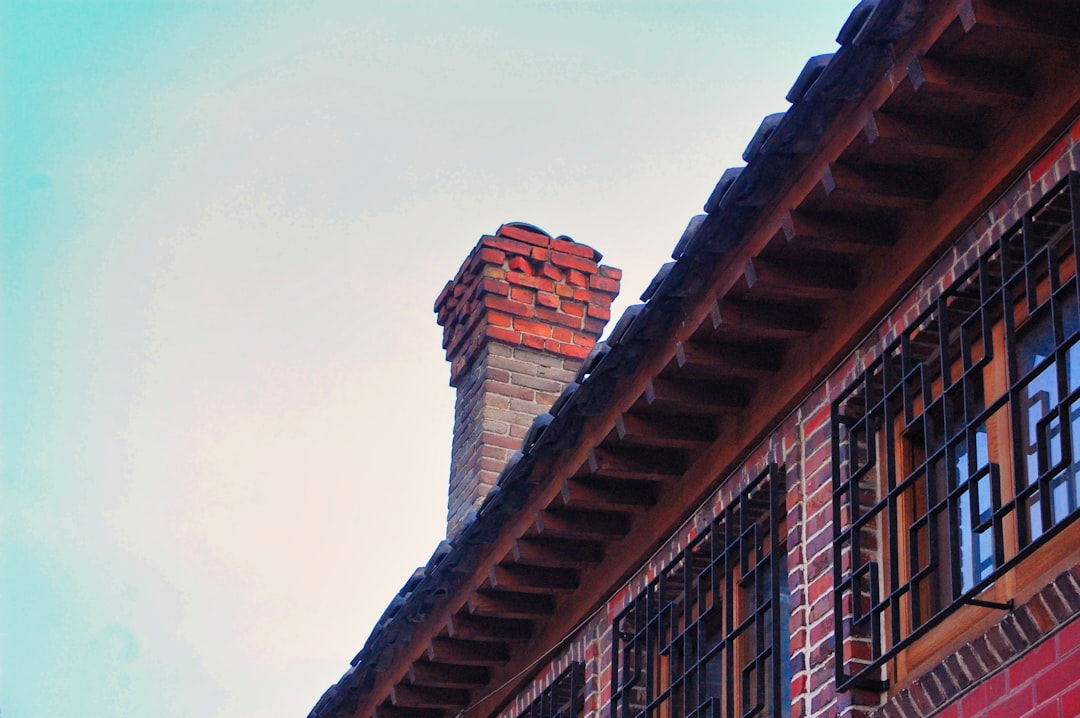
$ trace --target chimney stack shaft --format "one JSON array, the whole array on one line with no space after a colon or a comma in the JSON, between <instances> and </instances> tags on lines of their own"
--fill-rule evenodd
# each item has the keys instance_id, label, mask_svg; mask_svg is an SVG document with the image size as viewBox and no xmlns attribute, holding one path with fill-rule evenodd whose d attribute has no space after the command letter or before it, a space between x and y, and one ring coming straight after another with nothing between
<instances>
[{"instance_id":1,"label":"chimney stack shaft","mask_svg":"<svg viewBox=\"0 0 1080 718\"><path fill-rule=\"evenodd\" d=\"M621 270L599 264L602 254L567 237L554 238L531 225L515 223L501 226L495 234L482 237L452 281L448 282L434 304L438 322L443 328L443 345L451 366L450 384L457 389L448 507L447 537L452 539L491 488L537 416L546 411L570 381L601 334L610 316L610 307L619 290Z\"/></svg>"}]
</instances>

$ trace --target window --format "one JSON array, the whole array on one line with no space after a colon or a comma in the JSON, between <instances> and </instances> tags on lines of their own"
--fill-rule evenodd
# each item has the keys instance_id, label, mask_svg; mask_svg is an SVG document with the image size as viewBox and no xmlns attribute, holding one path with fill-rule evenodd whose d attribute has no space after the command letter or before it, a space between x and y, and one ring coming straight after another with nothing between
<instances>
[{"instance_id":1,"label":"window","mask_svg":"<svg viewBox=\"0 0 1080 718\"><path fill-rule=\"evenodd\" d=\"M756 477L724 511L681 552L614 621L613 689L612 708L614 718L716 718L727 716L783 718L790 714L790 693L788 581L785 539L785 496L782 470L773 465Z\"/></svg>"},{"instance_id":2,"label":"window","mask_svg":"<svg viewBox=\"0 0 1080 718\"><path fill-rule=\"evenodd\" d=\"M1011 607L1010 571L1080 514L1080 313L1077 288L1077 220L1080 215L1080 183L1075 172L1051 191L953 284L836 400L832 412L834 567L838 688L857 686L883 688L895 668L889 662L965 604L999 610Z\"/></svg>"},{"instance_id":3,"label":"window","mask_svg":"<svg viewBox=\"0 0 1080 718\"><path fill-rule=\"evenodd\" d=\"M519 718L577 718L582 715L584 704L584 662L574 662L545 689L535 701L521 714Z\"/></svg>"}]
</instances>

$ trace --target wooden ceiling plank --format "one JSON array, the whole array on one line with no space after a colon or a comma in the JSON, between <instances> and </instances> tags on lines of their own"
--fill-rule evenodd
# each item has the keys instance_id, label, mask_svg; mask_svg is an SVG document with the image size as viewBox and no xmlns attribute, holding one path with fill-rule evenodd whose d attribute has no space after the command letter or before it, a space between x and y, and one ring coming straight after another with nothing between
<instances>
[{"instance_id":1,"label":"wooden ceiling plank","mask_svg":"<svg viewBox=\"0 0 1080 718\"><path fill-rule=\"evenodd\" d=\"M982 148L983 142L972 132L943 122L939 119L933 120L902 116L880 111L870 115L863 131L869 144L901 145L907 154L917 157L954 161L966 161Z\"/></svg>"},{"instance_id":2,"label":"wooden ceiling plank","mask_svg":"<svg viewBox=\"0 0 1080 718\"><path fill-rule=\"evenodd\" d=\"M460 709L468 706L470 702L470 696L468 690L449 688L440 688L402 684L397 684L390 689L390 699L393 706L408 708L433 709Z\"/></svg>"},{"instance_id":3,"label":"wooden ceiling plank","mask_svg":"<svg viewBox=\"0 0 1080 718\"><path fill-rule=\"evenodd\" d=\"M878 168L863 168L832 162L823 172L821 182L824 192L830 199L872 207L899 210L926 210L938 195L937 183L931 176L913 171Z\"/></svg>"},{"instance_id":4,"label":"wooden ceiling plank","mask_svg":"<svg viewBox=\"0 0 1080 718\"><path fill-rule=\"evenodd\" d=\"M625 513L605 511L571 511L567 510L553 511L539 511L535 521L536 528L540 535L561 538L581 539L611 541L619 539L626 535L630 529L629 517Z\"/></svg>"},{"instance_id":5,"label":"wooden ceiling plank","mask_svg":"<svg viewBox=\"0 0 1080 718\"><path fill-rule=\"evenodd\" d=\"M854 273L842 265L835 263L790 262L759 258L748 260L743 273L751 290L759 288L772 294L798 299L817 300L832 300L843 296L855 289L856 281Z\"/></svg>"},{"instance_id":6,"label":"wooden ceiling plank","mask_svg":"<svg viewBox=\"0 0 1080 718\"><path fill-rule=\"evenodd\" d=\"M715 417L742 409L746 403L746 392L737 387L721 385L712 382L692 381L684 381L656 376L647 381L643 394L644 406L662 413L672 413L684 416Z\"/></svg>"},{"instance_id":7,"label":"wooden ceiling plank","mask_svg":"<svg viewBox=\"0 0 1080 718\"><path fill-rule=\"evenodd\" d=\"M416 685L445 688L468 688L484 685L490 678L490 671L484 666L446 664L419 661L410 665L408 672L409 681Z\"/></svg>"},{"instance_id":8,"label":"wooden ceiling plank","mask_svg":"<svg viewBox=\"0 0 1080 718\"><path fill-rule=\"evenodd\" d=\"M660 450L601 446L590 450L584 467L590 477L652 481L665 481L674 479L682 475L686 467L686 462L681 452Z\"/></svg>"},{"instance_id":9,"label":"wooden ceiling plank","mask_svg":"<svg viewBox=\"0 0 1080 718\"><path fill-rule=\"evenodd\" d=\"M561 495L564 505L575 510L612 510L637 514L645 513L656 503L655 485L651 482L622 480L610 482L571 478L563 482Z\"/></svg>"},{"instance_id":10,"label":"wooden ceiling plank","mask_svg":"<svg viewBox=\"0 0 1080 718\"><path fill-rule=\"evenodd\" d=\"M676 343L675 351L678 368L696 367L707 368L718 377L737 379L750 379L757 380L770 378L780 368L782 355L772 347L762 348L750 346L696 341L686 341Z\"/></svg>"},{"instance_id":11,"label":"wooden ceiling plank","mask_svg":"<svg viewBox=\"0 0 1080 718\"><path fill-rule=\"evenodd\" d=\"M373 714L373 718L446 718L446 711L439 709L431 709L403 708L382 704L375 708Z\"/></svg>"},{"instance_id":12,"label":"wooden ceiling plank","mask_svg":"<svg viewBox=\"0 0 1080 718\"><path fill-rule=\"evenodd\" d=\"M426 651L426 657L432 662L471 666L500 666L506 664L509 660L510 654L507 645L502 643L491 643L438 637L432 640Z\"/></svg>"},{"instance_id":13,"label":"wooden ceiling plank","mask_svg":"<svg viewBox=\"0 0 1080 718\"><path fill-rule=\"evenodd\" d=\"M557 594L571 592L580 584L577 570L565 568L553 568L517 565L496 565L490 568L489 581L492 588L525 593Z\"/></svg>"},{"instance_id":14,"label":"wooden ceiling plank","mask_svg":"<svg viewBox=\"0 0 1080 718\"><path fill-rule=\"evenodd\" d=\"M872 221L845 221L823 216L797 211L791 211L786 214L782 223L781 230L787 243L795 245L802 244L841 254L866 255L892 245L895 241L895 230L892 226Z\"/></svg>"},{"instance_id":15,"label":"wooden ceiling plank","mask_svg":"<svg viewBox=\"0 0 1080 718\"><path fill-rule=\"evenodd\" d=\"M665 418L661 419L637 414L627 413L619 415L616 419L614 433L620 441L633 446L674 449L695 452L703 450L711 444L716 435L715 429L710 422L698 420L682 421Z\"/></svg>"},{"instance_id":16,"label":"wooden ceiling plank","mask_svg":"<svg viewBox=\"0 0 1080 718\"><path fill-rule=\"evenodd\" d=\"M817 331L819 324L818 318L809 312L783 306L771 305L761 302L747 302L735 300L726 300L718 304L710 314L714 330L721 331L728 329L744 335L750 335L768 339L778 339L783 340L804 338L811 335Z\"/></svg>"},{"instance_id":17,"label":"wooden ceiling plank","mask_svg":"<svg viewBox=\"0 0 1080 718\"><path fill-rule=\"evenodd\" d=\"M1019 3L988 2L984 0L962 0L959 12L965 31L970 32L974 30L991 32L997 44L1015 44L1027 47L1035 47L1043 51L1075 53L1080 35L1080 18L1075 14L1071 17L1065 16L1060 10L1050 13L1045 10Z\"/></svg>"},{"instance_id":18,"label":"wooden ceiling plank","mask_svg":"<svg viewBox=\"0 0 1080 718\"><path fill-rule=\"evenodd\" d=\"M556 568L588 568L599 564L603 559L603 547L599 542L563 540L550 538L522 538L515 542L511 553L514 561L523 565Z\"/></svg>"},{"instance_id":19,"label":"wooden ceiling plank","mask_svg":"<svg viewBox=\"0 0 1080 718\"><path fill-rule=\"evenodd\" d=\"M450 637L459 639L495 642L507 641L512 642L518 642L527 641L533 633L533 625L527 620L473 615L466 613L460 613L451 617L447 625L447 631Z\"/></svg>"},{"instance_id":20,"label":"wooden ceiling plank","mask_svg":"<svg viewBox=\"0 0 1080 718\"><path fill-rule=\"evenodd\" d=\"M1026 82L1019 78L1015 70L985 63L961 65L924 56L912 60L908 68L908 78L917 93L930 94L936 97L962 102L973 106L992 107L1020 107L1029 100L1032 93Z\"/></svg>"},{"instance_id":21,"label":"wooden ceiling plank","mask_svg":"<svg viewBox=\"0 0 1080 718\"><path fill-rule=\"evenodd\" d=\"M499 591L479 591L470 596L467 603L469 611L474 615L507 618L535 619L552 615L555 610L555 602L551 596L540 594Z\"/></svg>"}]
</instances>

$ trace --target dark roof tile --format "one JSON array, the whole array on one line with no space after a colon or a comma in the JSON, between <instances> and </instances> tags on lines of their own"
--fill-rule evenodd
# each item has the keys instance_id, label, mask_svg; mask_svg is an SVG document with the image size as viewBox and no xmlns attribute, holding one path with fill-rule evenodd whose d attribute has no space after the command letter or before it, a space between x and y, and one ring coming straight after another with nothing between
<instances>
[{"instance_id":1,"label":"dark roof tile","mask_svg":"<svg viewBox=\"0 0 1080 718\"><path fill-rule=\"evenodd\" d=\"M773 113L764 118L742 155L743 160L749 163L759 154L773 132L780 123L786 113Z\"/></svg>"},{"instance_id":2,"label":"dark roof tile","mask_svg":"<svg viewBox=\"0 0 1080 718\"><path fill-rule=\"evenodd\" d=\"M720 178L705 204L703 208L707 214L711 214L719 208L722 199L731 186L743 171L743 167L727 168Z\"/></svg>"}]
</instances>

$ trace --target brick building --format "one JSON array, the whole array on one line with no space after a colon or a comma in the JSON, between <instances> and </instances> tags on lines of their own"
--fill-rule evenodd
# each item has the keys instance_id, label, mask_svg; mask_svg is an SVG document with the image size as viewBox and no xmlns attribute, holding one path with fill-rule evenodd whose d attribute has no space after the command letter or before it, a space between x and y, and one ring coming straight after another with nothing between
<instances>
[{"instance_id":1,"label":"brick building","mask_svg":"<svg viewBox=\"0 0 1080 718\"><path fill-rule=\"evenodd\" d=\"M310 718L592 717L821 716L1075 716L1080 714L1080 451L1080 5L1070 0L879 0L860 2L839 33L837 53L810 59L789 94L789 111L766 118L744 154L745 167L727 170L642 298L595 348L620 278L592 249L527 225L505 225L480 243L436 303L458 399L447 540L401 590L344 676L318 701Z\"/></svg>"}]
</instances>

